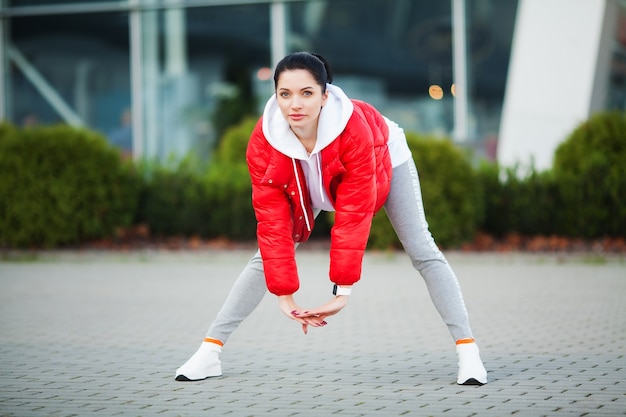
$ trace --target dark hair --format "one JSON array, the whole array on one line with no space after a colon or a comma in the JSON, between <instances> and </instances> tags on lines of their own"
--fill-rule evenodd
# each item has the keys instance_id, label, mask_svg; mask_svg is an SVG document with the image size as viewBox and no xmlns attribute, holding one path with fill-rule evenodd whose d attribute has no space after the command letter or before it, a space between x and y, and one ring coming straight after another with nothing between
<instances>
[{"instance_id":1,"label":"dark hair","mask_svg":"<svg viewBox=\"0 0 626 417\"><path fill-rule=\"evenodd\" d=\"M314 78L321 87L323 94L326 90L326 84L332 82L332 73L329 65L325 58L318 54L307 52L296 52L285 56L277 65L274 74L275 89L277 86L278 80L281 73L287 70L303 69L308 71Z\"/></svg>"}]
</instances>

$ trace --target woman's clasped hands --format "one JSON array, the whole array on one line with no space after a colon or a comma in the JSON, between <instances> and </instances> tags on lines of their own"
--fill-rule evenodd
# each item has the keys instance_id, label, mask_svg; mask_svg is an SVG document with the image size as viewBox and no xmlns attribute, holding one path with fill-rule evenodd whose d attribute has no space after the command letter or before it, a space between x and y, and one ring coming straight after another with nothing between
<instances>
[{"instance_id":1,"label":"woman's clasped hands","mask_svg":"<svg viewBox=\"0 0 626 417\"><path fill-rule=\"evenodd\" d=\"M317 327L324 327L327 323L326 318L336 314L344 308L347 304L348 296L336 296L326 303L319 307L312 309L302 309L295 301L292 295L284 295L278 297L280 309L287 317L298 322L302 325L302 330L306 335L308 331L308 326Z\"/></svg>"}]
</instances>

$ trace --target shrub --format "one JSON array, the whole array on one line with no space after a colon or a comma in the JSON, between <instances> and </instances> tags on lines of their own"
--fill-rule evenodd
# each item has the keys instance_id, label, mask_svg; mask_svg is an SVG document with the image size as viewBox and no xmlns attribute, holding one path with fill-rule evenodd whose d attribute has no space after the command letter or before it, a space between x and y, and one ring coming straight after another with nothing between
<instances>
[{"instance_id":1,"label":"shrub","mask_svg":"<svg viewBox=\"0 0 626 417\"><path fill-rule=\"evenodd\" d=\"M211 204L210 228L215 236L227 236L234 239L254 239L256 235L256 222L251 200L251 185L246 162L246 151L250 136L257 122L257 118L247 117L238 124L228 129L225 133L214 155L213 161L205 177L205 186L210 190Z\"/></svg>"},{"instance_id":2,"label":"shrub","mask_svg":"<svg viewBox=\"0 0 626 417\"><path fill-rule=\"evenodd\" d=\"M468 155L449 141L430 137L423 137L409 133L407 137L420 177L423 202L429 227L438 244L445 247L455 246L473 238L476 229L482 218L483 208L483 198L479 182L471 165ZM384 212L379 212L374 219L369 247L376 248L400 247L400 244Z\"/></svg>"},{"instance_id":3,"label":"shrub","mask_svg":"<svg viewBox=\"0 0 626 417\"><path fill-rule=\"evenodd\" d=\"M538 172L533 169L524 177L519 176L517 167L502 169L496 164L486 163L478 167L477 174L481 182L484 196L484 216L480 228L484 232L499 237L512 233L524 235L545 234L552 234L557 232L558 224L557 220L559 203L558 188L553 176L550 172Z\"/></svg>"},{"instance_id":4,"label":"shrub","mask_svg":"<svg viewBox=\"0 0 626 417\"><path fill-rule=\"evenodd\" d=\"M147 223L151 232L159 236L174 236L178 235L189 236L206 236L210 234L207 222L210 212L210 207L208 192L199 174L195 170L181 163L178 167L168 168L161 166L152 167L148 172L144 172L146 179L146 184L142 193L138 221Z\"/></svg>"},{"instance_id":5,"label":"shrub","mask_svg":"<svg viewBox=\"0 0 626 417\"><path fill-rule=\"evenodd\" d=\"M251 200L251 185L246 164L213 164L204 179L204 184L209 193L210 214L208 218L208 226L212 236L224 236L238 240L254 239L256 235L256 221Z\"/></svg>"},{"instance_id":6,"label":"shrub","mask_svg":"<svg viewBox=\"0 0 626 417\"><path fill-rule=\"evenodd\" d=\"M588 238L593 238L605 236L626 236L626 206L623 202L626 191L626 115L622 112L608 112L595 114L587 121L578 126L566 140L560 144L555 153L553 167L555 177L559 184L562 201L561 214L561 225L563 234Z\"/></svg>"},{"instance_id":7,"label":"shrub","mask_svg":"<svg viewBox=\"0 0 626 417\"><path fill-rule=\"evenodd\" d=\"M43 126L21 130L5 125L0 130L0 244L12 247L53 247L111 235L116 228L127 226L132 222L135 211L140 182L130 163L123 162L119 151L110 146L102 136L91 131L64 126Z\"/></svg>"},{"instance_id":8,"label":"shrub","mask_svg":"<svg viewBox=\"0 0 626 417\"><path fill-rule=\"evenodd\" d=\"M251 203L251 187L245 159L245 153L248 140L256 120L247 119L226 132L214 154L212 163L207 167L203 167L190 155L177 165L166 165L155 163L144 165L144 175L147 179L147 185L143 193L140 218L147 223L151 231L157 235L168 236L176 235L189 236L195 235L206 238L223 237L234 239L250 239L255 237L256 223Z\"/></svg>"},{"instance_id":9,"label":"shrub","mask_svg":"<svg viewBox=\"0 0 626 417\"><path fill-rule=\"evenodd\" d=\"M222 164L241 164L246 166L246 151L250 136L257 122L257 118L246 118L240 123L228 129L221 140L213 156L214 162Z\"/></svg>"}]
</instances>

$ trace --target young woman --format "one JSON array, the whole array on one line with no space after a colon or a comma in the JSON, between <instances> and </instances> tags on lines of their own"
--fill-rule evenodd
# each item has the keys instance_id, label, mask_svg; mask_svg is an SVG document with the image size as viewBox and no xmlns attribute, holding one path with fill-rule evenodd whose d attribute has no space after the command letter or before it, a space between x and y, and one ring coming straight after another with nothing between
<instances>
[{"instance_id":1,"label":"young woman","mask_svg":"<svg viewBox=\"0 0 626 417\"><path fill-rule=\"evenodd\" d=\"M327 317L336 314L346 306L352 285L360 279L362 261L374 213L383 207L414 266L425 280L430 296L455 342L459 361L458 384L481 385L487 383L487 374L474 341L461 291L456 276L430 234L424 213L418 175L403 130L367 103L349 99L341 89L331 84L332 76L327 62L321 56L305 52L289 54L279 62L274 73L275 90L252 134L247 149L247 160L252 183L252 197L257 223L258 251L241 273L197 352L176 371L176 381L199 380L222 374L219 352L230 335L261 301L267 289L278 297L279 307L287 317L300 323L306 334L308 326L323 327ZM316 309L302 310L292 296L300 288L295 259L295 247L309 238L316 215L322 210L335 212L335 221L331 231L330 278L334 285L331 300Z\"/></svg>"}]
</instances>

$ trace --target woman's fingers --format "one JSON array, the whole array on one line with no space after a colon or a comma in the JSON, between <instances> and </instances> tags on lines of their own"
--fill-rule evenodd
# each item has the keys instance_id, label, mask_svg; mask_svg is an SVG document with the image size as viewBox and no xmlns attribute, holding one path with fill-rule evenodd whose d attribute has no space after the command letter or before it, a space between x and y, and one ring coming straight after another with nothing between
<instances>
[{"instance_id":1,"label":"woman's fingers","mask_svg":"<svg viewBox=\"0 0 626 417\"><path fill-rule=\"evenodd\" d=\"M314 316L308 317L299 317L294 315L293 319L303 324L306 324L315 327L321 327L327 324L324 319L323 317Z\"/></svg>"},{"instance_id":2,"label":"woman's fingers","mask_svg":"<svg viewBox=\"0 0 626 417\"><path fill-rule=\"evenodd\" d=\"M296 317L301 318L322 318L322 320L328 316L329 314L321 309L314 309L316 310L312 310L298 311L296 310L291 313Z\"/></svg>"},{"instance_id":3,"label":"woman's fingers","mask_svg":"<svg viewBox=\"0 0 626 417\"><path fill-rule=\"evenodd\" d=\"M302 312L302 310L295 302L292 295L278 297L280 308L287 317L300 323L304 333L307 334L309 326L316 327L322 327L327 324L324 320L326 316L314 315L308 315L309 311Z\"/></svg>"}]
</instances>

